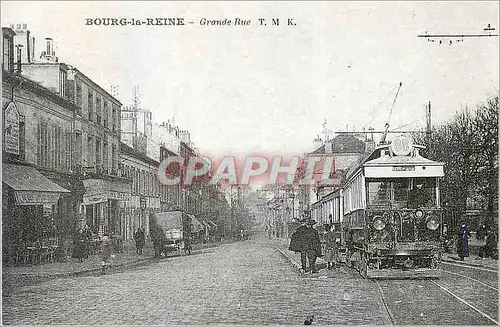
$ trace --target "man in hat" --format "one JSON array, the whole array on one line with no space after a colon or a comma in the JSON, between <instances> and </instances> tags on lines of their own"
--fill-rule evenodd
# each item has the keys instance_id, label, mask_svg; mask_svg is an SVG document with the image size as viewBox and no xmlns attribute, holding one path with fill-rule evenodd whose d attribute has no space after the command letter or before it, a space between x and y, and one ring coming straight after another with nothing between
<instances>
[{"instance_id":1,"label":"man in hat","mask_svg":"<svg viewBox=\"0 0 500 327\"><path fill-rule=\"evenodd\" d=\"M321 244L318 231L312 227L315 223L316 225L316 221L309 219L305 220L302 220L302 226L300 226L292 236L289 248L292 251L301 253L301 258L302 272L309 271L309 270L313 273L317 273L318 271L315 264L317 257L321 255ZM309 263L309 269L307 269L307 260Z\"/></svg>"}]
</instances>

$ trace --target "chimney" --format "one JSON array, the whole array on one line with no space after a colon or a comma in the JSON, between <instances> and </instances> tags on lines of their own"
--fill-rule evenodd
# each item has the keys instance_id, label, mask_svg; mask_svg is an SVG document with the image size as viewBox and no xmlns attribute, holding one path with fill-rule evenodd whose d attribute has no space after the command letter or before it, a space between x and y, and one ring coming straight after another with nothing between
<instances>
[{"instance_id":1,"label":"chimney","mask_svg":"<svg viewBox=\"0 0 500 327\"><path fill-rule=\"evenodd\" d=\"M52 56L54 55L53 46L53 39L51 38L45 38L46 42L46 53L48 56Z\"/></svg>"},{"instance_id":2,"label":"chimney","mask_svg":"<svg viewBox=\"0 0 500 327\"><path fill-rule=\"evenodd\" d=\"M45 51L42 51L40 58L50 62L58 62L58 58L55 55L54 46L54 42L52 38L47 37L46 39L45 37L46 43L46 47Z\"/></svg>"}]
</instances>

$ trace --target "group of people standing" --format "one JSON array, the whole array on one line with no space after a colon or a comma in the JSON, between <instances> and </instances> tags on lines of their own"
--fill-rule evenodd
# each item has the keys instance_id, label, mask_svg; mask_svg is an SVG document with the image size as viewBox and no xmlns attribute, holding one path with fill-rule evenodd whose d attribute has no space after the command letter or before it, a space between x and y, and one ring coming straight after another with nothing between
<instances>
[{"instance_id":1,"label":"group of people standing","mask_svg":"<svg viewBox=\"0 0 500 327\"><path fill-rule=\"evenodd\" d=\"M324 251L324 258L327 263L327 269L335 269L338 255L338 248L335 234L332 229L333 227L328 224L324 225L325 231L323 238L323 245L318 231L313 227L316 223L316 221L309 219L301 221L302 225L292 234L290 243L289 250L301 254L301 271L304 272L318 273L316 262L317 258L323 256L323 249Z\"/></svg>"}]
</instances>

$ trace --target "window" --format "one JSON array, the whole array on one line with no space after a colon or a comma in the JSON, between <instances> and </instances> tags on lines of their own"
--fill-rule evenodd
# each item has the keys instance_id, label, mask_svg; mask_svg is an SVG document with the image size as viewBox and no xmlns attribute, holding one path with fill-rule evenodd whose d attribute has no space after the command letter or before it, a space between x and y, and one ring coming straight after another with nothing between
<instances>
[{"instance_id":1,"label":"window","mask_svg":"<svg viewBox=\"0 0 500 327\"><path fill-rule=\"evenodd\" d=\"M112 168L113 174L116 174L117 164L117 158L116 147L113 143L112 148L112 162L111 166Z\"/></svg>"},{"instance_id":2,"label":"window","mask_svg":"<svg viewBox=\"0 0 500 327\"><path fill-rule=\"evenodd\" d=\"M409 206L412 208L435 206L437 205L436 200L436 179L433 177L429 178L414 178L410 189L409 200Z\"/></svg>"},{"instance_id":3,"label":"window","mask_svg":"<svg viewBox=\"0 0 500 327\"><path fill-rule=\"evenodd\" d=\"M100 95L96 95L96 122L97 124L101 124L101 109L102 111L101 104L101 97Z\"/></svg>"},{"instance_id":4,"label":"window","mask_svg":"<svg viewBox=\"0 0 500 327\"><path fill-rule=\"evenodd\" d=\"M436 180L433 176L432 178L405 178L378 180L367 180L367 197L369 205L383 205L387 206L391 204L393 208L407 208L414 209L420 207L436 206Z\"/></svg>"},{"instance_id":5,"label":"window","mask_svg":"<svg viewBox=\"0 0 500 327\"><path fill-rule=\"evenodd\" d=\"M83 102L82 95L82 86L80 82L78 81L76 81L76 100L75 98L76 105L80 108L82 108L82 100Z\"/></svg>"},{"instance_id":6,"label":"window","mask_svg":"<svg viewBox=\"0 0 500 327\"><path fill-rule=\"evenodd\" d=\"M103 167L106 172L108 171L109 166L108 149L108 143L106 142L104 142L103 147Z\"/></svg>"},{"instance_id":7,"label":"window","mask_svg":"<svg viewBox=\"0 0 500 327\"><path fill-rule=\"evenodd\" d=\"M82 163L82 135L80 131L76 131L75 133L75 137L74 156L74 161L73 161L75 168L76 166L77 165L81 165Z\"/></svg>"},{"instance_id":8,"label":"window","mask_svg":"<svg viewBox=\"0 0 500 327\"><path fill-rule=\"evenodd\" d=\"M91 121L93 121L94 115L93 96L93 94L92 90L89 89L88 94L88 119Z\"/></svg>"},{"instance_id":9,"label":"window","mask_svg":"<svg viewBox=\"0 0 500 327\"><path fill-rule=\"evenodd\" d=\"M4 37L3 40L3 54L2 65L4 70L7 71L12 71L13 69L14 57L13 50L14 52L13 39L8 37Z\"/></svg>"},{"instance_id":10,"label":"window","mask_svg":"<svg viewBox=\"0 0 500 327\"><path fill-rule=\"evenodd\" d=\"M111 121L112 125L112 130L113 132L117 132L117 124L116 120L117 122L116 112L116 108L113 107L112 112L112 123Z\"/></svg>"},{"instance_id":11,"label":"window","mask_svg":"<svg viewBox=\"0 0 500 327\"><path fill-rule=\"evenodd\" d=\"M99 170L101 167L101 163L102 165L101 158L101 142L100 140L96 138L95 144L96 158L96 166Z\"/></svg>"},{"instance_id":12,"label":"window","mask_svg":"<svg viewBox=\"0 0 500 327\"><path fill-rule=\"evenodd\" d=\"M59 79L59 92L60 96L65 98L67 94L66 90L67 84L67 72L62 70L60 70Z\"/></svg>"},{"instance_id":13,"label":"window","mask_svg":"<svg viewBox=\"0 0 500 327\"><path fill-rule=\"evenodd\" d=\"M54 136L54 163L53 167L57 169L60 169L62 164L62 160L61 159L63 150L61 142L62 131L60 126L55 126L53 130Z\"/></svg>"},{"instance_id":14,"label":"window","mask_svg":"<svg viewBox=\"0 0 500 327\"><path fill-rule=\"evenodd\" d=\"M369 205L389 205L390 201L390 181L369 181L367 183L368 201L367 201Z\"/></svg>"},{"instance_id":15,"label":"window","mask_svg":"<svg viewBox=\"0 0 500 327\"><path fill-rule=\"evenodd\" d=\"M88 137L87 143L87 166L90 167L94 166L93 146L93 142L92 137Z\"/></svg>"},{"instance_id":16,"label":"window","mask_svg":"<svg viewBox=\"0 0 500 327\"><path fill-rule=\"evenodd\" d=\"M393 184L393 197L392 195L394 209L395 208L406 208L408 204L409 188L410 180L408 179L397 179L392 182Z\"/></svg>"},{"instance_id":17,"label":"window","mask_svg":"<svg viewBox=\"0 0 500 327\"><path fill-rule=\"evenodd\" d=\"M43 121L39 123L39 130L38 134L39 144L38 150L39 148L38 155L38 165L42 167L47 167L49 163L48 156L48 135L47 122Z\"/></svg>"},{"instance_id":18,"label":"window","mask_svg":"<svg viewBox=\"0 0 500 327\"><path fill-rule=\"evenodd\" d=\"M71 151L72 153L71 144L71 131L67 130L65 134L65 144L66 148L65 149L66 155L66 159L65 170L69 170L71 166L71 158L72 160Z\"/></svg>"},{"instance_id":19,"label":"window","mask_svg":"<svg viewBox=\"0 0 500 327\"><path fill-rule=\"evenodd\" d=\"M108 106L108 102L105 98L104 100L103 107L103 126L106 128L108 128L109 114Z\"/></svg>"}]
</instances>

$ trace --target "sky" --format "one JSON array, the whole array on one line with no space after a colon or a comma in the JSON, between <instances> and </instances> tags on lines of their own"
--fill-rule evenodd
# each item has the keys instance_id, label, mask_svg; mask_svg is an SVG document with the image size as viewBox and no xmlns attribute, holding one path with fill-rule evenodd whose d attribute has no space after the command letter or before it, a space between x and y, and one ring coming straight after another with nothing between
<instances>
[{"instance_id":1,"label":"sky","mask_svg":"<svg viewBox=\"0 0 500 327\"><path fill-rule=\"evenodd\" d=\"M190 132L192 141L204 153L224 154L253 152L274 153L301 153L312 150L312 140L321 130L324 119L331 131L359 130L371 126L380 131L388 120L392 128L415 129L425 126L424 104L431 101L433 123L438 124L450 119L457 110L466 107L474 108L499 92L499 37L465 39L461 42L445 40L442 45L416 36L425 32L451 34L482 34L487 24L499 29L499 2L396 2L162 2L44 2L2 2L1 17L2 27L14 23L25 23L37 39L37 56L45 37L53 37L58 60L74 66L109 91L111 83L120 86L119 100L126 105L131 104L133 85L139 85L141 106L152 111L155 122L162 122L175 116L175 123ZM86 18L137 18L180 17L195 23L184 26L86 26ZM200 26L200 19L216 20L238 18L252 21L250 26ZM279 18L280 26L271 26L271 18ZM259 26L258 18L265 18L268 26ZM402 86L389 117L400 81ZM287 26L287 18L293 18L294 26Z\"/></svg>"}]
</instances>

